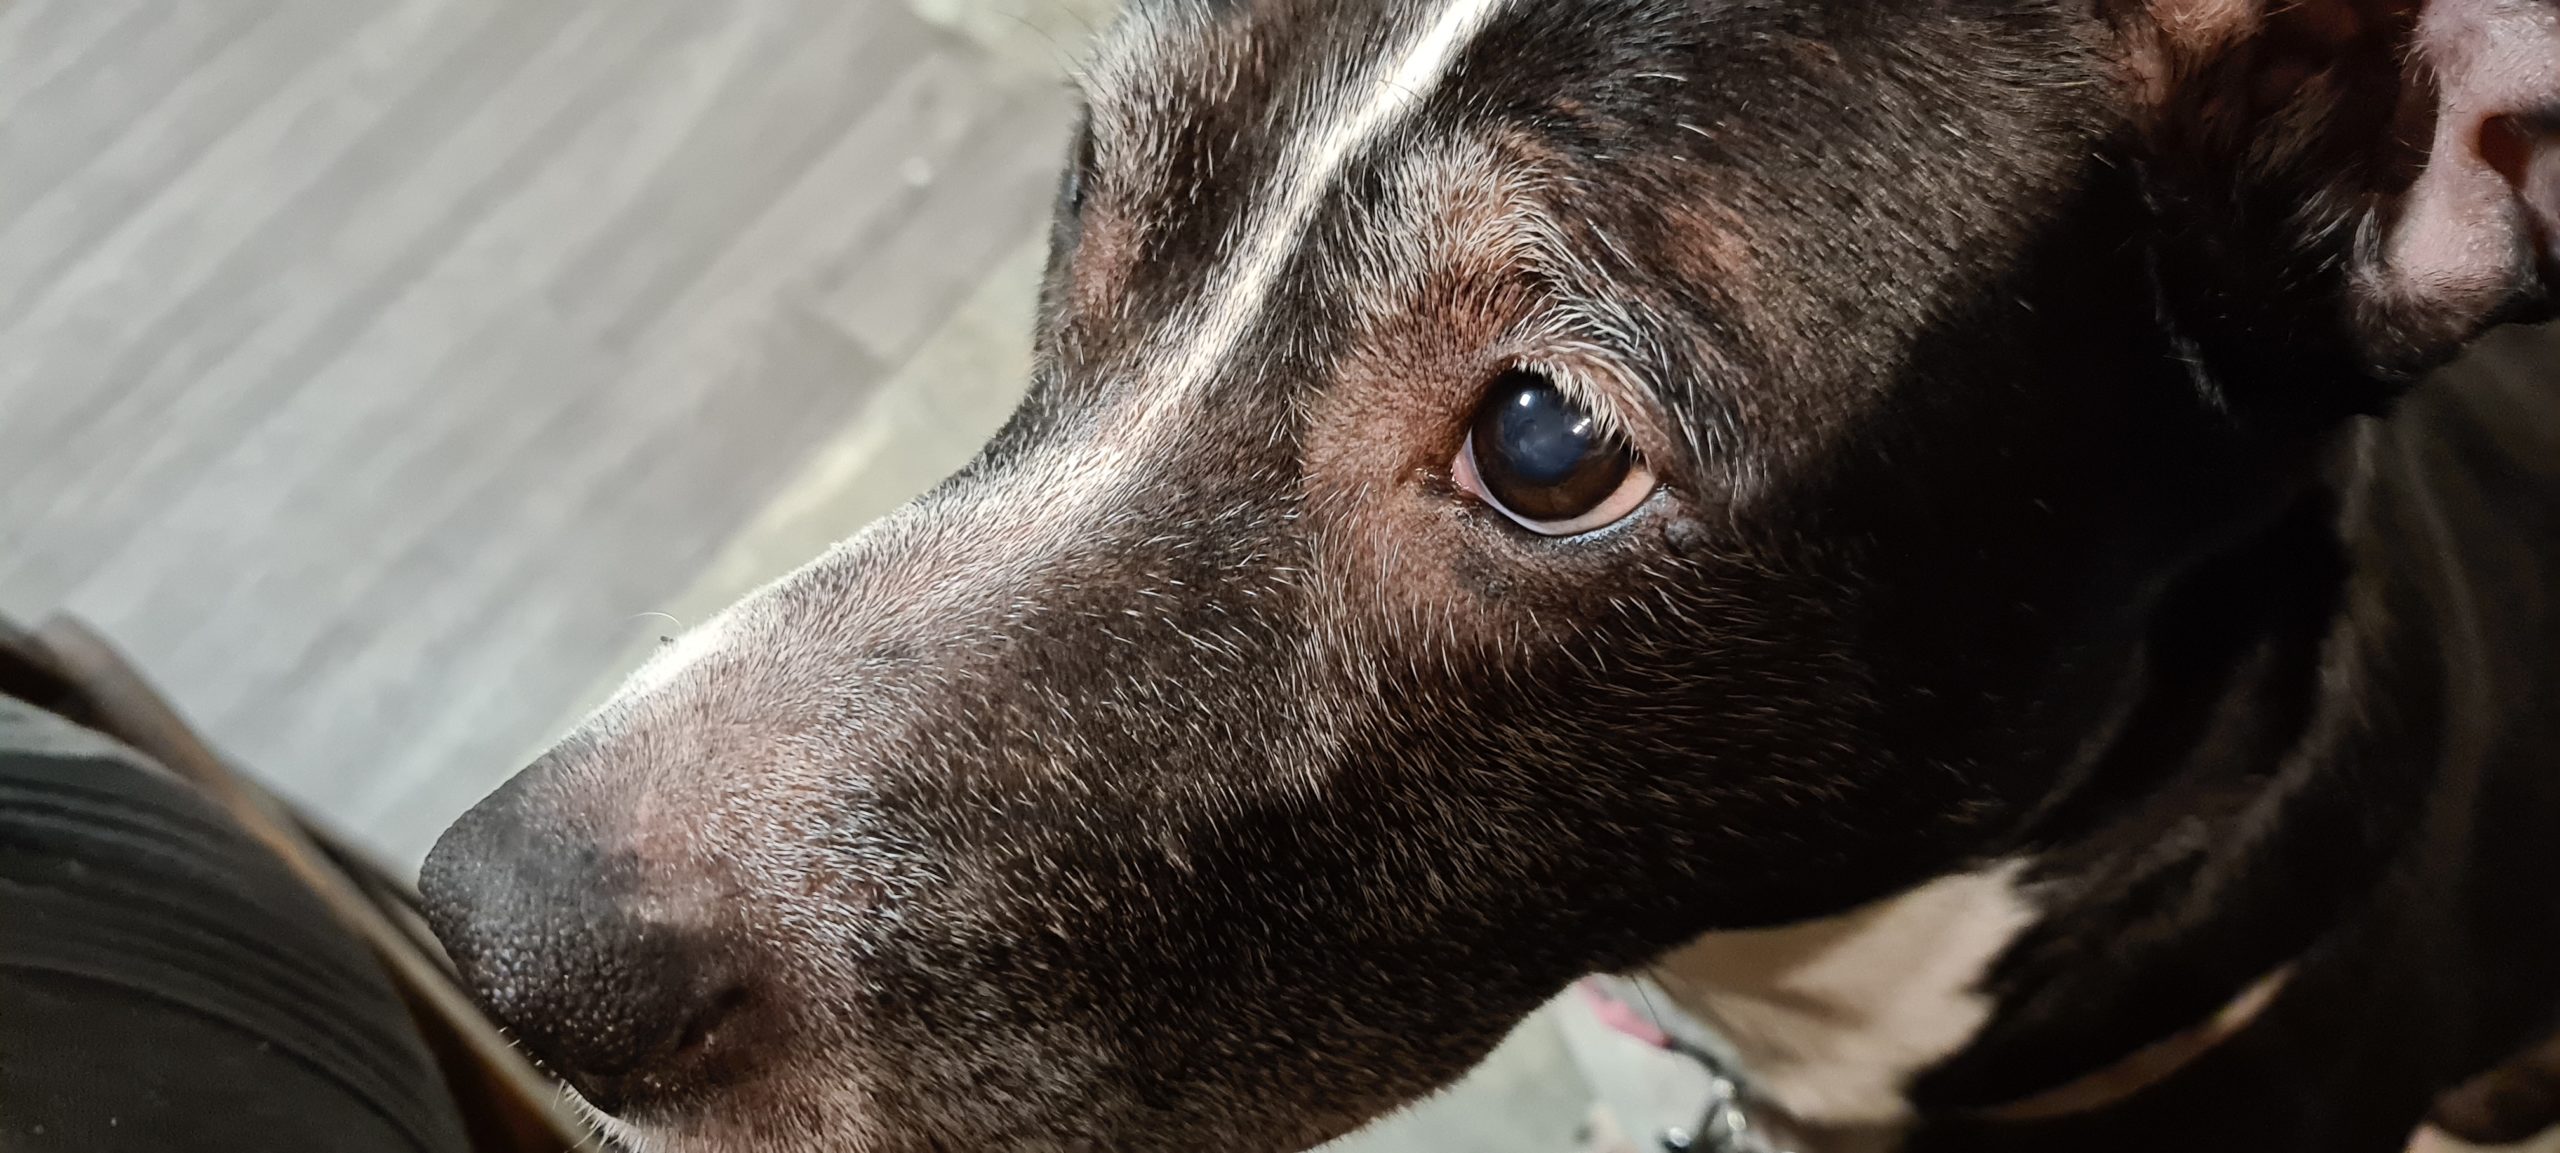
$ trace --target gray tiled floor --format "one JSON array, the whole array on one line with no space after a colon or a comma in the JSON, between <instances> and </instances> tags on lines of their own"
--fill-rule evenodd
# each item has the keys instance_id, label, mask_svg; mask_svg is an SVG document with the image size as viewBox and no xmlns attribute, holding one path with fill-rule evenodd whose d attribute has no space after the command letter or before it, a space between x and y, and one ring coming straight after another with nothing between
<instances>
[{"instance_id":1,"label":"gray tiled floor","mask_svg":"<svg viewBox=\"0 0 2560 1153\"><path fill-rule=\"evenodd\" d=\"M0 6L0 612L77 611L123 643L231 753L397 858L414 859L444 820L555 729L598 676L696 576L1018 245L1045 206L1069 111L1063 87L1019 45L986 45L892 0L247 0L178 4L21 0Z\"/></svg>"}]
</instances>

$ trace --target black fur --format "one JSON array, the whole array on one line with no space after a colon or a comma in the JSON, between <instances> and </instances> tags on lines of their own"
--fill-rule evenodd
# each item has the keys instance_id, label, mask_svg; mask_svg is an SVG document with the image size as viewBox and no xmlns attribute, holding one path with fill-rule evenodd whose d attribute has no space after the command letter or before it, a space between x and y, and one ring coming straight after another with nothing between
<instances>
[{"instance_id":1,"label":"black fur","mask_svg":"<svg viewBox=\"0 0 2560 1153\"><path fill-rule=\"evenodd\" d=\"M1914 1082L1912 1149L2394 1149L2440 1090L2560 1025L2554 843L2560 395L2486 369L2394 399L2432 349L2357 328L2347 299L2354 233L2265 207L2311 175L2241 171L2147 133L2114 6L2021 0L1508 3L1411 113L1344 167L1242 338L1154 438L1164 341L1185 332L1338 77L1416 37L1437 5L1281 0L1162 6L1156 32L1124 35L1064 184L1032 397L979 460L900 517L732 612L724 644L629 695L449 833L423 877L438 929L486 1000L537 1038L631 1015L575 1007L654 989L668 1045L628 1067L570 1070L674 1148L1296 1149L1462 1073L1519 1018L1581 972L1636 966L1703 933L1820 918L1987 861L2026 858L2040 917L1987 977L1998 1011L1975 1043ZM1624 524L1576 541L1534 539L1456 491L1447 466L1505 339L1542 317L1629 379L1630 434L1665 487ZM2106 1113L2028 1129L1966 1120L2197 1020L2282 963L2299 972L2257 1024L2160 1088ZM561 853L630 878L652 959L679 939L720 982L598 980L596 918L509 898L520 874L559 875ZM1434 157L1552 228L1554 259L1481 267L1483 249L1416 218L1464 204L1409 195ZM1106 505L1075 505L1078 486L1120 467Z\"/></svg>"}]
</instances>

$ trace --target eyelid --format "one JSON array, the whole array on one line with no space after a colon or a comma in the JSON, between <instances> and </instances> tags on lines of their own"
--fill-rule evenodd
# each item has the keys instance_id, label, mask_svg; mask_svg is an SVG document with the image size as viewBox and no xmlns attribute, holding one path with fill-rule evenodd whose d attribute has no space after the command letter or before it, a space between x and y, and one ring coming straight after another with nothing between
<instances>
[{"instance_id":1,"label":"eyelid","mask_svg":"<svg viewBox=\"0 0 2560 1153\"><path fill-rule=\"evenodd\" d=\"M1633 449L1640 447L1633 431L1635 426L1625 413L1614 390L1603 386L1579 365L1564 361L1538 360L1517 362L1512 370L1542 375L1570 400L1593 418L1601 437L1614 440Z\"/></svg>"},{"instance_id":2,"label":"eyelid","mask_svg":"<svg viewBox=\"0 0 2560 1153\"><path fill-rule=\"evenodd\" d=\"M1540 537L1562 540L1602 530L1631 517L1662 488L1660 479L1639 452L1633 455L1629 473L1609 496L1580 516L1556 522L1540 522L1514 511L1493 495L1476 469L1472 431L1464 438L1452 465L1451 484L1515 524Z\"/></svg>"},{"instance_id":3,"label":"eyelid","mask_svg":"<svg viewBox=\"0 0 2560 1153\"><path fill-rule=\"evenodd\" d=\"M1098 146L1089 113L1086 120L1079 128L1070 155L1065 175L1067 200L1071 207L1080 210L1089 199L1096 170L1096 150Z\"/></svg>"}]
</instances>

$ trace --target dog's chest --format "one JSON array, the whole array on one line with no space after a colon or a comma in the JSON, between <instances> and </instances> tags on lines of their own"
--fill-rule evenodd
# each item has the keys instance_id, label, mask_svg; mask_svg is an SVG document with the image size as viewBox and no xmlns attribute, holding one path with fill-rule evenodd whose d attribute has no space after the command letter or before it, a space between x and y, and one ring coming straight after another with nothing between
<instances>
[{"instance_id":1,"label":"dog's chest","mask_svg":"<svg viewBox=\"0 0 2560 1153\"><path fill-rule=\"evenodd\" d=\"M1986 1023L1994 1006L1979 988L1986 969L2038 914L2016 885L2020 867L2014 864L1939 879L1903 895L1839 917L1776 929L1710 934L1663 958L1650 974L1682 1007L1715 1027L1739 1052L1756 1089L1799 1118L1829 1127L1895 1126L1910 1118L1904 1088L1911 1076L1962 1049Z\"/></svg>"}]
</instances>

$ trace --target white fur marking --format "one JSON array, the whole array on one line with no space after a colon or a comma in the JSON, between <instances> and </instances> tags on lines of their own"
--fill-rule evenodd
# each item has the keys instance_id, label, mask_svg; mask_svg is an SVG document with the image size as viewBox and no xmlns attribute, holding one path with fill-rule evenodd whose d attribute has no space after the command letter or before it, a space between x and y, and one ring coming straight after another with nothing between
<instances>
[{"instance_id":1,"label":"white fur marking","mask_svg":"<svg viewBox=\"0 0 2560 1153\"><path fill-rule=\"evenodd\" d=\"M1196 306L1176 314L1149 340L1134 372L1138 395L1106 418L1096 435L1078 440L1022 467L1004 483L1019 486L1030 524L1046 524L1071 542L1090 509L1126 503L1132 485L1143 483L1150 456L1180 442L1173 423L1190 412L1251 329L1342 171L1435 91L1468 43L1510 0L1448 0L1425 30L1400 52L1342 85L1312 128L1293 139L1271 179L1254 199L1240 233Z\"/></svg>"},{"instance_id":2,"label":"white fur marking","mask_svg":"<svg viewBox=\"0 0 2560 1153\"><path fill-rule=\"evenodd\" d=\"M1984 871L1941 878L1910 892L1842 916L1778 929L1709 934L1667 957L1649 973L1687 1010L1716 1026L1740 1051L1757 1084L1790 1112L1818 1124L1891 1125L1910 1116L1903 1090L1910 1076L1962 1048L1986 1022L1993 1008L1977 988L1986 968L2037 915L2016 886L2023 862L2010 862Z\"/></svg>"},{"instance_id":3,"label":"white fur marking","mask_svg":"<svg viewBox=\"0 0 2560 1153\"><path fill-rule=\"evenodd\" d=\"M1140 420L1150 423L1212 379L1260 314L1274 286L1342 170L1381 135L1396 125L1436 89L1466 46L1508 0L1450 0L1428 30L1394 59L1390 68L1371 72L1345 90L1345 97L1366 95L1356 107L1335 110L1311 137L1300 137L1282 162L1276 188L1266 190L1233 258L1222 266L1199 311L1171 330L1188 335L1164 360L1171 369Z\"/></svg>"}]
</instances>

